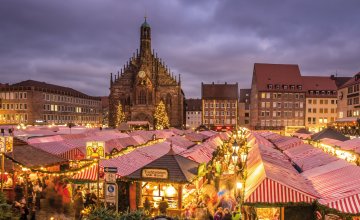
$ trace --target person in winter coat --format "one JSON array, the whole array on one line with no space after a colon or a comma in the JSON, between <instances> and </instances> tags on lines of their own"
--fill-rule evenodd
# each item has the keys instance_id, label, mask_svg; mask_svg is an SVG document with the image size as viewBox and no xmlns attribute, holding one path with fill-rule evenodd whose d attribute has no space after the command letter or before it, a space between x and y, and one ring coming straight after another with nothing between
<instances>
[{"instance_id":1,"label":"person in winter coat","mask_svg":"<svg viewBox=\"0 0 360 220\"><path fill-rule=\"evenodd\" d=\"M80 189L78 189L76 194L74 198L74 204L75 216L75 220L80 220L81 218L81 212L84 208L83 198L82 193Z\"/></svg>"}]
</instances>

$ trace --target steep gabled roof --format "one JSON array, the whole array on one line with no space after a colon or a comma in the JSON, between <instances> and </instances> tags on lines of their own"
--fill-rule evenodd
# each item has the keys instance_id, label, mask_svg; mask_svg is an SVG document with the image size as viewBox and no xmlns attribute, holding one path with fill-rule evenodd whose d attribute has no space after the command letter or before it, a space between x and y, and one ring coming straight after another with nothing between
<instances>
[{"instance_id":1,"label":"steep gabled roof","mask_svg":"<svg viewBox=\"0 0 360 220\"><path fill-rule=\"evenodd\" d=\"M257 85L257 89L260 91L265 90L269 90L268 87L269 84L273 85L302 85L302 80L299 67L297 64L272 64L258 63L254 63L254 70L253 77L255 77ZM291 91L299 91L296 86L295 90L291 90ZM291 89L289 87L287 90ZM282 89L282 90L287 91L283 89Z\"/></svg>"},{"instance_id":2,"label":"steep gabled roof","mask_svg":"<svg viewBox=\"0 0 360 220\"><path fill-rule=\"evenodd\" d=\"M169 152L161 157L144 166L141 168L126 176L129 179L135 180L146 179L142 177L142 169L162 169L166 168L168 172L168 179L164 180L158 179L147 179L150 181L160 181L171 182L184 183L188 183L192 182L197 175L197 171L199 163L179 155L175 154L172 147Z\"/></svg>"},{"instance_id":3,"label":"steep gabled roof","mask_svg":"<svg viewBox=\"0 0 360 220\"><path fill-rule=\"evenodd\" d=\"M202 99L224 99L222 100L229 99L238 99L238 84L226 84L228 83L222 84L213 84L215 83L209 84L203 84L202 82L201 94L202 92Z\"/></svg>"}]
</instances>

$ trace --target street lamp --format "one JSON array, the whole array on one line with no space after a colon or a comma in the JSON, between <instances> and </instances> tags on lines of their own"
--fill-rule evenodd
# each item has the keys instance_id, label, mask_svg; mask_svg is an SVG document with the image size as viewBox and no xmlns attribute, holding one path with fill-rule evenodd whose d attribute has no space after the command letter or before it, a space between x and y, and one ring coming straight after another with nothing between
<instances>
[{"instance_id":1,"label":"street lamp","mask_svg":"<svg viewBox=\"0 0 360 220\"><path fill-rule=\"evenodd\" d=\"M233 152L232 156L232 160L234 164L236 164L238 159L238 157L237 153Z\"/></svg>"},{"instance_id":2,"label":"street lamp","mask_svg":"<svg viewBox=\"0 0 360 220\"><path fill-rule=\"evenodd\" d=\"M245 163L247 159L247 155L246 152L242 151L244 152L241 152L240 157L242 163L244 164Z\"/></svg>"},{"instance_id":3,"label":"street lamp","mask_svg":"<svg viewBox=\"0 0 360 220\"><path fill-rule=\"evenodd\" d=\"M229 162L230 156L227 152L224 154L225 159L226 163L228 160Z\"/></svg>"},{"instance_id":4,"label":"street lamp","mask_svg":"<svg viewBox=\"0 0 360 220\"><path fill-rule=\"evenodd\" d=\"M235 140L234 144L232 146L233 152L237 153L239 149L239 146L236 140Z\"/></svg>"}]
</instances>

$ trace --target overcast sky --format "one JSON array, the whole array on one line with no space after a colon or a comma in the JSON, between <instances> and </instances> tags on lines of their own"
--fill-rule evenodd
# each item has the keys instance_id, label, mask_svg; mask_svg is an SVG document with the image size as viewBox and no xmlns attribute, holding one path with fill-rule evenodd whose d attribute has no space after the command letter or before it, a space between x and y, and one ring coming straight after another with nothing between
<instances>
[{"instance_id":1,"label":"overcast sky","mask_svg":"<svg viewBox=\"0 0 360 220\"><path fill-rule=\"evenodd\" d=\"M2 0L0 6L0 83L12 83L29 79L38 80L70 87L92 95L100 96L109 94L109 72L117 72L139 46L139 29L146 13L152 29L152 47L176 75L181 73L183 89L187 98L200 96L200 82L238 82L240 88L250 87L254 62L299 64L303 75L329 75L337 72L339 76L350 76L360 71L360 0L262 0L241 1L237 0L164 0L160 1L116 0Z\"/></svg>"}]
</instances>

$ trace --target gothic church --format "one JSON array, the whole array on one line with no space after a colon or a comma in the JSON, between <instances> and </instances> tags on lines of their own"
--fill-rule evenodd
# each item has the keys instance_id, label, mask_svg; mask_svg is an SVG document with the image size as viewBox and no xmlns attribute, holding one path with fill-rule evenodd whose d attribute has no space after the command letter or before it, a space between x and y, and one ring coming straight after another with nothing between
<instances>
[{"instance_id":1,"label":"gothic church","mask_svg":"<svg viewBox=\"0 0 360 220\"><path fill-rule=\"evenodd\" d=\"M151 29L145 18L144 22L140 28L140 49L129 60L120 72L114 75L114 79L111 73L110 86L109 105L109 127L115 127L116 123L116 110L119 102L121 103L126 116L126 121L147 121L153 126L154 120L153 116L155 111L156 105L162 100L166 107L171 127L182 127L184 123L184 94L181 88L181 81L180 77L175 77L171 74L169 69L159 57L151 49Z\"/></svg>"}]
</instances>

